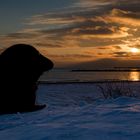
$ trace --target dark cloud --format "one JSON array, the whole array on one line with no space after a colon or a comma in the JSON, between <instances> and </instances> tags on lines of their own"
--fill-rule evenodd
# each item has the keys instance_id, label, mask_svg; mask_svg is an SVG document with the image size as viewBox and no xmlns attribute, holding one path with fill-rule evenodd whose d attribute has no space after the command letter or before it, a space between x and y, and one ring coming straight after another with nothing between
<instances>
[{"instance_id":1,"label":"dark cloud","mask_svg":"<svg viewBox=\"0 0 140 140\"><path fill-rule=\"evenodd\" d=\"M118 9L114 9L111 11L111 15L114 16L125 18L129 18L133 19L140 20L140 10L139 12L125 11Z\"/></svg>"},{"instance_id":2,"label":"dark cloud","mask_svg":"<svg viewBox=\"0 0 140 140\"><path fill-rule=\"evenodd\" d=\"M37 46L38 46L50 48L61 48L64 47L56 43L55 44L47 43L46 43L39 42L34 44Z\"/></svg>"},{"instance_id":3,"label":"dark cloud","mask_svg":"<svg viewBox=\"0 0 140 140\"><path fill-rule=\"evenodd\" d=\"M119 58L130 58L134 56L126 50L133 46L139 48L140 39L138 39L140 32L140 0L109 0L111 1L105 0L76 0L71 6L63 9L54 10L47 13L33 16L26 21L26 25L27 31L26 29L22 31L16 33L10 34L5 37L5 40L7 43L9 38L15 40L26 41L37 46L41 46L43 51L44 47L48 47L51 51L61 48L63 52L56 54L56 51L49 54L50 56L63 61L66 59L79 59L79 61L83 59L98 59L93 56L94 55L101 58L106 57L110 57L118 59ZM73 54L66 53L72 50L72 46L75 50ZM92 48L95 49L94 53L88 53Z\"/></svg>"},{"instance_id":4,"label":"dark cloud","mask_svg":"<svg viewBox=\"0 0 140 140\"><path fill-rule=\"evenodd\" d=\"M122 48L119 46L113 46L114 48L120 50Z\"/></svg>"},{"instance_id":5,"label":"dark cloud","mask_svg":"<svg viewBox=\"0 0 140 140\"><path fill-rule=\"evenodd\" d=\"M24 39L22 38L27 39L32 38L40 35L32 33L11 33L5 36L11 38L15 39L13 38L18 39Z\"/></svg>"},{"instance_id":6,"label":"dark cloud","mask_svg":"<svg viewBox=\"0 0 140 140\"><path fill-rule=\"evenodd\" d=\"M139 60L130 60L122 59L120 60L111 58L109 59L98 59L94 61L80 63L76 65L72 66L75 68L80 69L103 69L107 68L108 70L108 68L121 67L135 67L139 66Z\"/></svg>"},{"instance_id":7,"label":"dark cloud","mask_svg":"<svg viewBox=\"0 0 140 140\"><path fill-rule=\"evenodd\" d=\"M129 57L130 55L130 53L126 52L114 52L112 55L115 57Z\"/></svg>"},{"instance_id":8,"label":"dark cloud","mask_svg":"<svg viewBox=\"0 0 140 140\"><path fill-rule=\"evenodd\" d=\"M105 34L109 35L108 34L110 35L119 31L120 29L116 27L101 26L98 26L94 27L80 28L78 30L78 26L77 29L76 29L71 32L77 35L107 35Z\"/></svg>"},{"instance_id":9,"label":"dark cloud","mask_svg":"<svg viewBox=\"0 0 140 140\"><path fill-rule=\"evenodd\" d=\"M71 54L59 55L53 54L49 54L49 57L52 57L64 59L80 59L78 58L82 59L89 58L93 58L94 56L93 55L83 54Z\"/></svg>"},{"instance_id":10,"label":"dark cloud","mask_svg":"<svg viewBox=\"0 0 140 140\"><path fill-rule=\"evenodd\" d=\"M65 36L69 36L74 37L74 36L78 37L79 35L83 35L87 36L86 38L82 37L84 38L82 39L86 39L89 35L89 37L97 38L95 37L101 38L103 37L107 39L108 38L116 38L125 37L129 36L128 29L128 28L125 29L124 27L122 28L118 26L114 26L110 24L106 24L105 22L92 21L88 20L89 21L85 21L81 23L76 23L68 27L64 27L55 29L43 30L39 32L43 34L48 34L52 37L55 37L59 39ZM114 36L111 36L112 35Z\"/></svg>"},{"instance_id":11,"label":"dark cloud","mask_svg":"<svg viewBox=\"0 0 140 140\"><path fill-rule=\"evenodd\" d=\"M39 35L47 36L47 39L53 39L58 40L66 36L71 36L74 40L73 36L83 35L91 37L96 37L101 38L99 37L109 38L113 37L114 38L127 37L131 34L126 30L122 30L122 26L120 21L117 22L118 19L114 20L114 18L111 19L111 16L123 18L139 19L140 14L139 16L140 9L136 8L140 5L140 1L136 0L131 1L129 0L113 0L109 1L105 0L89 0L85 1L83 0L79 0L79 2L75 2L73 7L52 12L48 12L47 14L37 15L33 16L28 24L39 27L40 29L38 32ZM27 38L34 37L36 34L35 35L30 33L16 33L8 35L8 37L19 38ZM87 8L81 7L82 3L84 3ZM87 38L82 38L85 39Z\"/></svg>"},{"instance_id":12,"label":"dark cloud","mask_svg":"<svg viewBox=\"0 0 140 140\"><path fill-rule=\"evenodd\" d=\"M137 13L130 11L125 11L118 9L113 9L113 12L112 13L116 16L124 17L129 18L140 19L140 12L138 13Z\"/></svg>"},{"instance_id":13,"label":"dark cloud","mask_svg":"<svg viewBox=\"0 0 140 140\"><path fill-rule=\"evenodd\" d=\"M125 0L110 0L112 1L102 0L97 1L92 0L82 1L83 0L79 1L79 7L76 1L75 3L75 7L66 9L64 9L64 11L59 10L56 12L52 12L42 15L38 15L31 18L31 22L29 23L36 25L42 25L42 24L46 25L46 30L44 27L41 32L44 34L48 34L52 37L57 37L59 38L68 35L73 35L71 36L78 35L93 35L93 37L97 35L101 35L102 39L102 35L107 35L106 37L106 38L110 37L108 35L114 35L113 38L115 38L115 33L117 38L123 37L127 37L131 34L127 31L129 30L122 31L122 23L125 24L124 22L127 22L126 20L122 22L117 19L114 20L115 17L123 18L138 19L139 21L140 15L139 16L140 9L136 8L140 3L140 1L134 0L135 1ZM84 6L88 8L81 7L81 3L87 4ZM136 21L131 21L132 24ZM129 22L126 24L128 25L130 23ZM88 5L90 3L92 5ZM99 38L100 36L96 36ZM113 16L113 18L110 17Z\"/></svg>"},{"instance_id":14,"label":"dark cloud","mask_svg":"<svg viewBox=\"0 0 140 140\"><path fill-rule=\"evenodd\" d=\"M119 0L119 2L116 1L115 5L113 6L115 7L122 10L136 12L140 12L140 7L139 9L140 1L138 0L129 1L131 0L125 0L123 1Z\"/></svg>"}]
</instances>

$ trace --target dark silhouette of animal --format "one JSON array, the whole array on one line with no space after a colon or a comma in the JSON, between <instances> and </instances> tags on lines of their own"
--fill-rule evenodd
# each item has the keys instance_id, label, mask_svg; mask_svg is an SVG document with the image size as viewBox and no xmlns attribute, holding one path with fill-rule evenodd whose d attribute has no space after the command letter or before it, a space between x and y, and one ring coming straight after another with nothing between
<instances>
[{"instance_id":1,"label":"dark silhouette of animal","mask_svg":"<svg viewBox=\"0 0 140 140\"><path fill-rule=\"evenodd\" d=\"M36 95L35 93L37 89L37 82L42 73L49 70L53 68L53 62L39 53L40 52L30 45L22 44L16 44L6 49L0 56L0 114L9 113L24 112L28 112L37 110L42 108L46 105L36 105L35 100L36 102Z\"/></svg>"}]
</instances>

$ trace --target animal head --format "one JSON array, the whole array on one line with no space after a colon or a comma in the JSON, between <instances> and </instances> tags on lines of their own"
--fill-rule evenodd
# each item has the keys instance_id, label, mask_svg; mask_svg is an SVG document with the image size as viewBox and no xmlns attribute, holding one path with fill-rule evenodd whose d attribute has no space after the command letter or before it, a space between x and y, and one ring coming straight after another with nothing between
<instances>
[{"instance_id":1,"label":"animal head","mask_svg":"<svg viewBox=\"0 0 140 140\"><path fill-rule=\"evenodd\" d=\"M18 73L21 74L22 77L22 73L25 77L26 75L32 77L32 79L37 80L42 73L46 71L51 69L53 66L53 62L39 53L39 51L32 46L31 45L23 44L17 44L8 48L2 53L0 57L2 67L1 65L1 67L7 74L11 72L11 74L13 73L18 75Z\"/></svg>"}]
</instances>

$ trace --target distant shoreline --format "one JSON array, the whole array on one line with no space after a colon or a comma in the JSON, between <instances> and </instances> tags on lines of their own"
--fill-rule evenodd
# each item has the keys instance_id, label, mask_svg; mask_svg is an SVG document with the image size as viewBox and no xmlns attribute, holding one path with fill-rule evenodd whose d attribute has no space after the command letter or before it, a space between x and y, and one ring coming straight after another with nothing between
<instances>
[{"instance_id":1,"label":"distant shoreline","mask_svg":"<svg viewBox=\"0 0 140 140\"><path fill-rule=\"evenodd\" d=\"M131 72L135 71L140 72L140 69L102 69L104 70L100 69L97 69L93 70L71 70L71 72Z\"/></svg>"},{"instance_id":2,"label":"distant shoreline","mask_svg":"<svg viewBox=\"0 0 140 140\"><path fill-rule=\"evenodd\" d=\"M124 80L119 80L115 79L117 80L113 79L115 80L107 80L93 81L39 81L38 84L89 84L104 83L112 83L110 82L115 83L119 83L123 82L130 83L139 83L140 81L140 80L138 81Z\"/></svg>"}]
</instances>

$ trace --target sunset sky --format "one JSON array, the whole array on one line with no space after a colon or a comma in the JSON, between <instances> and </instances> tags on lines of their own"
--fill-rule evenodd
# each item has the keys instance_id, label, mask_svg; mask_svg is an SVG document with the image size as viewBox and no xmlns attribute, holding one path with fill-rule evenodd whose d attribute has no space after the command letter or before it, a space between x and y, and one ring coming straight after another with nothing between
<instances>
[{"instance_id":1,"label":"sunset sky","mask_svg":"<svg viewBox=\"0 0 140 140\"><path fill-rule=\"evenodd\" d=\"M112 60L127 61L127 62L131 61L140 62L140 0L1 0L0 7L0 15L1 19L0 26L0 50L2 51L13 44L20 43L25 43L30 44L36 47L42 53L52 59L55 63L56 67L74 64L78 63L95 62L103 60Z\"/></svg>"}]
</instances>

